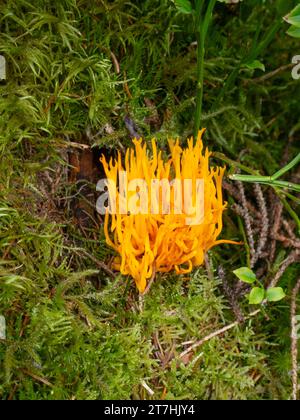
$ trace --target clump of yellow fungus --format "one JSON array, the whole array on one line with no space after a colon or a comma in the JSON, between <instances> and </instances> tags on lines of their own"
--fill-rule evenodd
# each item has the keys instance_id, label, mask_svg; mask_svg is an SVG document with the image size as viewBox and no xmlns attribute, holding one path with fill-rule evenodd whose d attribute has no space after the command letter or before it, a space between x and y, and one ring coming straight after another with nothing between
<instances>
[{"instance_id":1,"label":"clump of yellow fungus","mask_svg":"<svg viewBox=\"0 0 300 420\"><path fill-rule=\"evenodd\" d=\"M223 203L222 190L222 180L225 168L213 168L209 166L210 151L203 149L202 137L204 130L201 130L195 143L193 138L189 138L187 148L181 148L178 141L169 140L170 157L167 161L162 158L162 152L157 150L156 141L152 140L152 156L149 156L146 143L141 140L133 140L134 148L126 151L124 164L119 153L117 159L107 162L103 155L101 159L107 178L111 183L108 189L110 195L114 195L111 185L116 185L116 195L114 202L115 211L106 212L104 228L107 244L116 250L118 255L114 262L114 268L123 274L132 276L140 293L144 292L148 281L158 272L168 272L175 270L178 274L189 273L193 267L203 264L205 253L214 246L223 243L234 243L231 241L217 240L222 230L222 215L227 203ZM189 191L184 180L192 180L192 184L201 179L199 192L203 193L198 196L196 186ZM196 211L198 204L201 209L201 219L194 221ZM126 186L121 187L120 176L126 176ZM190 205L188 209L184 202L189 194ZM135 202L138 211L129 212ZM163 189L163 181L168 181L169 188ZM153 193L155 185L162 186ZM169 199L166 205L162 202ZM193 215L189 212L193 208Z\"/></svg>"}]
</instances>

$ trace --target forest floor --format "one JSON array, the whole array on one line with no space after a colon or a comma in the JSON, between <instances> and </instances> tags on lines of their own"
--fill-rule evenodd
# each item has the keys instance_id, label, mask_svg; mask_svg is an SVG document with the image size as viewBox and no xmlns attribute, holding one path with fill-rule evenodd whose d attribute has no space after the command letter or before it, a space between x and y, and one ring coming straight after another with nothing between
<instances>
[{"instance_id":1,"label":"forest floor","mask_svg":"<svg viewBox=\"0 0 300 420\"><path fill-rule=\"evenodd\" d=\"M0 10L0 53L7 61L7 78L0 85L0 399L291 399L294 375L292 371L291 330L291 300L296 305L295 286L300 274L299 253L299 194L289 195L284 191L233 182L227 175L238 169L270 176L294 158L300 150L300 83L292 77L292 57L300 54L300 41L287 35L288 25L281 18L298 2L260 2L251 0L234 4L217 3L206 41L202 124L206 126L205 143L213 153L210 163L228 166L224 182L224 194L229 207L224 214L223 238L244 242L242 246L220 245L209 252L204 266L187 275L158 274L146 296L140 297L131 278L112 271L111 263L114 253L105 243L102 217L95 212L97 180L104 176L98 157L103 153L109 157L131 146L133 136L139 133L148 143L154 136L161 151L166 149L168 138L180 138L182 145L193 132L197 76L197 48L191 15L170 0L125 1L53 0L7 0ZM246 296L248 290L236 278L232 271L250 265L263 285L275 284L283 288L287 296L279 302L250 306ZM299 165L286 174L285 180L300 184Z\"/></svg>"}]
</instances>

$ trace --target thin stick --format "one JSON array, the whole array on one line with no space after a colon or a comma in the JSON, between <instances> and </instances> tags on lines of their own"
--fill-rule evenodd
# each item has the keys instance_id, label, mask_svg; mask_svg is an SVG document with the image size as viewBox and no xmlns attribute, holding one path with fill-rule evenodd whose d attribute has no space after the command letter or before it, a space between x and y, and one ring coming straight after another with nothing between
<instances>
[{"instance_id":1,"label":"thin stick","mask_svg":"<svg viewBox=\"0 0 300 420\"><path fill-rule=\"evenodd\" d=\"M288 267L292 264L299 261L300 254L300 250L296 249L290 253L288 257L284 260L278 271L268 287L269 288L271 288L276 287L282 276Z\"/></svg>"},{"instance_id":2,"label":"thin stick","mask_svg":"<svg viewBox=\"0 0 300 420\"><path fill-rule=\"evenodd\" d=\"M294 67L294 64L290 63L292 64L284 65L266 74L261 77L253 79L245 80L244 84L253 83L257 83L264 82L269 79L284 71L291 69Z\"/></svg>"},{"instance_id":3,"label":"thin stick","mask_svg":"<svg viewBox=\"0 0 300 420\"><path fill-rule=\"evenodd\" d=\"M114 278L118 277L117 276L106 264L101 261L100 261L92 255L90 254L86 251L82 249L80 249L80 252L92 260L95 264L109 275ZM79 255L79 252L76 253Z\"/></svg>"},{"instance_id":4,"label":"thin stick","mask_svg":"<svg viewBox=\"0 0 300 420\"><path fill-rule=\"evenodd\" d=\"M278 196L286 210L288 212L295 222L297 226L298 234L299 236L300 234L300 219L298 216L298 215L281 193L281 191L278 191L276 188L275 190Z\"/></svg>"},{"instance_id":5,"label":"thin stick","mask_svg":"<svg viewBox=\"0 0 300 420\"><path fill-rule=\"evenodd\" d=\"M236 321L231 324L224 327L212 333L200 340L196 342L180 354L180 358L184 357L186 355L195 349L201 346L206 342L217 336L221 335L231 329L239 325L241 321ZM245 318L246 320L257 315L257 314L261 312L261 308L249 314L249 316Z\"/></svg>"},{"instance_id":6,"label":"thin stick","mask_svg":"<svg viewBox=\"0 0 300 420\"><path fill-rule=\"evenodd\" d=\"M245 225L248 237L248 241L250 252L250 267L253 268L257 260L257 258L255 250L255 245L250 215L247 208L247 202L243 185L240 181L237 183L239 190L240 194L244 212L244 217Z\"/></svg>"},{"instance_id":7,"label":"thin stick","mask_svg":"<svg viewBox=\"0 0 300 420\"><path fill-rule=\"evenodd\" d=\"M55 386L46 379L33 373L26 369L21 369L21 371L25 374L26 374L34 379L39 382L52 388Z\"/></svg>"},{"instance_id":8,"label":"thin stick","mask_svg":"<svg viewBox=\"0 0 300 420\"><path fill-rule=\"evenodd\" d=\"M270 254L269 258L270 262L273 262L275 258L276 248L277 242L275 238L280 228L282 221L281 217L282 215L283 209L283 205L281 201L276 200L275 204L272 210L273 216L273 224L271 232L271 237Z\"/></svg>"},{"instance_id":9,"label":"thin stick","mask_svg":"<svg viewBox=\"0 0 300 420\"><path fill-rule=\"evenodd\" d=\"M144 296L148 293L155 278L156 274L156 268L154 264L153 268L152 275L143 293L140 294L143 296Z\"/></svg>"},{"instance_id":10,"label":"thin stick","mask_svg":"<svg viewBox=\"0 0 300 420\"><path fill-rule=\"evenodd\" d=\"M258 205L260 210L261 218L261 228L257 247L256 252L256 259L260 258L264 249L268 239L269 225L269 219L266 204L262 190L259 184L254 184L254 190L256 194Z\"/></svg>"}]
</instances>

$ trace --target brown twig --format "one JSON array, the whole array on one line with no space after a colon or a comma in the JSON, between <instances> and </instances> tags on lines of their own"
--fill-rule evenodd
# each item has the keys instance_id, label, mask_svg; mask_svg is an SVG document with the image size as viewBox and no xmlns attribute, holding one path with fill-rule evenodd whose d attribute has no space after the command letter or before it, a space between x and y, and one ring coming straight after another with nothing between
<instances>
[{"instance_id":1,"label":"brown twig","mask_svg":"<svg viewBox=\"0 0 300 420\"><path fill-rule=\"evenodd\" d=\"M119 74L120 74L120 65L117 59L115 54L111 51L110 50L110 54L115 68L116 73Z\"/></svg>"},{"instance_id":2,"label":"brown twig","mask_svg":"<svg viewBox=\"0 0 300 420\"><path fill-rule=\"evenodd\" d=\"M273 71L266 74L261 77L253 79L246 80L245 83L259 83L264 82L269 79L272 78L280 73L293 68L294 64L287 64L289 65L284 65L278 68Z\"/></svg>"},{"instance_id":3,"label":"brown twig","mask_svg":"<svg viewBox=\"0 0 300 420\"><path fill-rule=\"evenodd\" d=\"M300 253L300 249L297 249L292 252L291 253L282 264L280 268L274 277L269 286L270 287L276 287L280 279L288 267L292 264L298 261L299 261Z\"/></svg>"},{"instance_id":4,"label":"brown twig","mask_svg":"<svg viewBox=\"0 0 300 420\"><path fill-rule=\"evenodd\" d=\"M232 210L238 215L244 219L245 219L246 215L246 212L244 208L240 205L236 203L234 203L231 207ZM252 216L249 213L249 216L251 223L254 221Z\"/></svg>"},{"instance_id":5,"label":"brown twig","mask_svg":"<svg viewBox=\"0 0 300 420\"><path fill-rule=\"evenodd\" d=\"M156 274L156 270L155 266L153 266L153 270L152 275L143 293L140 294L143 296L144 296L148 293L155 278Z\"/></svg>"},{"instance_id":6,"label":"brown twig","mask_svg":"<svg viewBox=\"0 0 300 420\"><path fill-rule=\"evenodd\" d=\"M86 250L82 249L80 249L80 254L77 252L78 255L83 254L84 255L93 261L95 264L109 275L114 278L118 277L117 276L104 262L100 261L92 255L87 252Z\"/></svg>"},{"instance_id":7,"label":"brown twig","mask_svg":"<svg viewBox=\"0 0 300 420\"><path fill-rule=\"evenodd\" d=\"M239 325L241 323L238 321L236 321L231 324L224 327L218 330L213 332L202 339L196 342L180 354L180 358L184 357L186 355L195 349L201 346L206 342L226 332ZM259 309L255 311L251 313L250 313L246 320L257 315L257 314L261 312L261 310Z\"/></svg>"},{"instance_id":8,"label":"brown twig","mask_svg":"<svg viewBox=\"0 0 300 420\"><path fill-rule=\"evenodd\" d=\"M284 219L282 221L283 225L291 240L297 241L297 239L292 226L291 227L291 223Z\"/></svg>"},{"instance_id":9,"label":"brown twig","mask_svg":"<svg viewBox=\"0 0 300 420\"><path fill-rule=\"evenodd\" d=\"M242 182L238 181L237 184L240 193L241 199L241 203L243 207L244 211L244 215L245 227L247 232L248 240L250 251L251 260L250 262L251 268L253 268L257 260L256 256L255 245L252 228L250 215L247 206L247 202L245 194L244 186L243 186Z\"/></svg>"},{"instance_id":10,"label":"brown twig","mask_svg":"<svg viewBox=\"0 0 300 420\"><path fill-rule=\"evenodd\" d=\"M239 191L231 184L225 181L223 181L223 187L233 198L239 202L241 202L241 197ZM259 213L255 207L247 200L246 208L257 218L259 218Z\"/></svg>"},{"instance_id":11,"label":"brown twig","mask_svg":"<svg viewBox=\"0 0 300 420\"><path fill-rule=\"evenodd\" d=\"M282 243L284 247L288 247L298 249L300 249L300 240L296 239L295 239L292 237L286 237L286 236L281 234L277 234L275 237L276 240Z\"/></svg>"},{"instance_id":12,"label":"brown twig","mask_svg":"<svg viewBox=\"0 0 300 420\"><path fill-rule=\"evenodd\" d=\"M21 369L22 372L27 375L31 377L35 380L39 382L52 388L54 388L54 385L48 381L48 380L33 373L26 369Z\"/></svg>"},{"instance_id":13,"label":"brown twig","mask_svg":"<svg viewBox=\"0 0 300 420\"><path fill-rule=\"evenodd\" d=\"M269 225L269 219L266 204L261 187L259 184L254 184L254 189L256 196L260 212L261 226L259 238L255 257L256 261L260 258L267 242L268 237Z\"/></svg>"},{"instance_id":14,"label":"brown twig","mask_svg":"<svg viewBox=\"0 0 300 420\"><path fill-rule=\"evenodd\" d=\"M270 247L270 257L269 255L270 262L273 262L275 258L276 248L276 238L275 238L280 228L282 222L282 218L281 218L283 210L283 205L281 201L276 197L276 199L275 196L274 192L272 190L272 197L275 198L276 200L273 211L274 216L273 219L273 225L271 231L271 235L272 241Z\"/></svg>"}]
</instances>

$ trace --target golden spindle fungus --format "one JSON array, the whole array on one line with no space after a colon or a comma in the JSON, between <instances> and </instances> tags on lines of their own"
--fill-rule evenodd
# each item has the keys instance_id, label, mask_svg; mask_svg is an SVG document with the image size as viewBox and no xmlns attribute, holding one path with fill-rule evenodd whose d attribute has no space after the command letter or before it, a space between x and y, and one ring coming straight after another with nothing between
<instances>
[{"instance_id":1,"label":"golden spindle fungus","mask_svg":"<svg viewBox=\"0 0 300 420\"><path fill-rule=\"evenodd\" d=\"M117 187L116 202L118 210L127 199L127 210L131 208L134 201L139 209L135 212L119 211L114 214L105 213L105 233L107 244L115 249L119 255L115 258L114 267L124 275L132 276L140 293L144 292L150 278L157 272L169 272L173 270L180 274L191 272L192 268L203 264L205 253L214 246L223 243L237 243L232 241L217 240L222 230L222 215L226 206L222 194L222 180L225 168L210 168L209 163L210 151L203 149L202 137L204 130L199 132L195 145L193 138L189 139L187 148L183 149L179 146L179 141L169 140L171 158L164 162L161 152L157 151L156 142L152 139L152 158L148 156L146 144L141 140L134 140L134 149L127 149L124 166L119 153L117 160L108 163L103 155L101 159L107 178L117 184L118 172L126 173L128 187L121 193L120 181ZM194 185L198 179L201 194L197 195L197 189ZM197 220L197 204L201 211L201 220ZM186 180L191 180L192 189L188 190ZM189 207L185 206L187 197L191 202ZM161 187L153 193L155 184ZM192 215L188 209L193 209ZM134 188L137 184L140 188Z\"/></svg>"}]
</instances>

